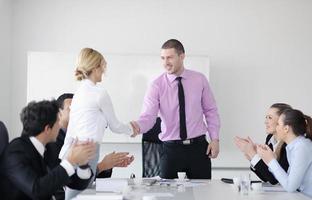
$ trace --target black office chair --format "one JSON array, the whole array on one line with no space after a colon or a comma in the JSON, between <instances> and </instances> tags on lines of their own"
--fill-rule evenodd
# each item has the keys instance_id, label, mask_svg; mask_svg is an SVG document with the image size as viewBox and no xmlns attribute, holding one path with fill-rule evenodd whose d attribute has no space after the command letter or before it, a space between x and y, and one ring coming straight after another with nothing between
<instances>
[{"instance_id":1,"label":"black office chair","mask_svg":"<svg viewBox=\"0 0 312 200\"><path fill-rule=\"evenodd\" d=\"M158 117L155 124L152 129L151 128L148 132L143 134L142 139L142 152L143 164L142 169L143 167L143 173L142 177L152 177L159 176L160 174L160 155L162 154L163 148L162 142L158 137L158 136L161 131L161 119Z\"/></svg>"},{"instance_id":2,"label":"black office chair","mask_svg":"<svg viewBox=\"0 0 312 200\"><path fill-rule=\"evenodd\" d=\"M6 127L2 121L0 121L0 157L1 157L5 149L9 142L8 137L8 132L6 128Z\"/></svg>"}]
</instances>

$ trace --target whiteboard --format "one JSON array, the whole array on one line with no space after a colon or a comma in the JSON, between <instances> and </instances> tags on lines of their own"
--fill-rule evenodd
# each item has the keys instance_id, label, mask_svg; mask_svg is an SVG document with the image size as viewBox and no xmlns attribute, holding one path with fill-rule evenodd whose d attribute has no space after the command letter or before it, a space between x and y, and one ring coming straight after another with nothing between
<instances>
[{"instance_id":1,"label":"whiteboard","mask_svg":"<svg viewBox=\"0 0 312 200\"><path fill-rule=\"evenodd\" d=\"M126 123L132 120L136 120L141 112L144 96L152 80L159 76L164 70L161 64L160 55L118 54L104 54L107 64L107 70L100 85L105 88L111 97L117 118L122 122ZM27 81L27 102L34 100L39 100L56 98L63 93L67 92L74 93L80 82L75 80L74 75L76 60L78 53L50 52L28 52ZM201 72L209 78L209 61L208 56L186 56L185 61L185 68L192 69ZM125 135L112 133L109 129L106 129L103 140L103 142L130 143L141 143L141 137L131 138Z\"/></svg>"}]
</instances>

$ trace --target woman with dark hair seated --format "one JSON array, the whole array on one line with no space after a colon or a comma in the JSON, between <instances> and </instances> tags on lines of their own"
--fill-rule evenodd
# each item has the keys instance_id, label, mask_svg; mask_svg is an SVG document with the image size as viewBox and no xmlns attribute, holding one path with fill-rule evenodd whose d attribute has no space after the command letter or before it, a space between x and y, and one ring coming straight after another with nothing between
<instances>
[{"instance_id":1,"label":"woman with dark hair seated","mask_svg":"<svg viewBox=\"0 0 312 200\"><path fill-rule=\"evenodd\" d=\"M311 117L304 115L301 111L289 109L290 110L285 110L279 118L277 127L276 128L276 132L277 138L287 144L286 151L289 164L289 170L284 170L277 161L271 149L266 145L257 145L257 152L265 163L268 165L269 169L273 174L286 191L291 192L299 191L311 197L312 197L312 130L311 132L312 125L312 121Z\"/></svg>"},{"instance_id":2,"label":"woman with dark hair seated","mask_svg":"<svg viewBox=\"0 0 312 200\"><path fill-rule=\"evenodd\" d=\"M276 128L279 117L285 109L291 109L290 105L283 103L274 103L268 110L265 119L266 131L267 135L266 139L265 144L269 146L276 156L277 160L284 170L287 171L289 166L287 159L286 150L286 145L284 142L280 141L276 138ZM256 146L253 141L249 137L245 139L239 137L235 137L235 143L238 148L245 154L246 158L250 161L251 165L251 169L261 180L265 182L269 182L272 184L277 184L278 182L274 176L269 170L267 166L257 153L256 150Z\"/></svg>"}]
</instances>

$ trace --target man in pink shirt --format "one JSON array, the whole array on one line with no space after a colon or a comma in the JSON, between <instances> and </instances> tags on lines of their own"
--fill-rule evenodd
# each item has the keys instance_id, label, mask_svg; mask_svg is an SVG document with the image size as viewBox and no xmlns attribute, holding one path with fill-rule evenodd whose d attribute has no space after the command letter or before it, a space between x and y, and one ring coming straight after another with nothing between
<instances>
[{"instance_id":1,"label":"man in pink shirt","mask_svg":"<svg viewBox=\"0 0 312 200\"><path fill-rule=\"evenodd\" d=\"M188 178L193 179L211 179L211 162L210 158L217 158L219 151L219 137L220 121L215 101L207 79L203 74L185 68L183 63L185 56L184 46L177 40L171 39L162 44L161 57L166 72L162 74L152 82L151 86L144 99L143 111L137 121L133 121L132 124L137 131L137 134L147 132L155 124L158 113L162 121L159 138L163 141L164 152L161 156L161 178L177 178L177 172L186 172ZM206 136L212 140L208 145Z\"/></svg>"}]
</instances>

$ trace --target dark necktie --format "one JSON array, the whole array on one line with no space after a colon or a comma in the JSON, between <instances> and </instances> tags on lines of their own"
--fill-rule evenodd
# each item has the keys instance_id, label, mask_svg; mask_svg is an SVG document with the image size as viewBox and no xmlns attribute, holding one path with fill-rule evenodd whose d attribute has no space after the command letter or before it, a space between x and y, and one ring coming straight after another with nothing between
<instances>
[{"instance_id":1,"label":"dark necktie","mask_svg":"<svg viewBox=\"0 0 312 200\"><path fill-rule=\"evenodd\" d=\"M52 172L51 171L50 167L48 166L45 160L45 158L47 154L47 150L45 150L44 155L45 156L40 158L42 158L41 161L43 168L45 168L47 172L48 173ZM56 200L55 194L59 194L61 198L62 196L63 198L64 190L62 188L58 188L55 192L51 197L50 199L52 200Z\"/></svg>"},{"instance_id":2,"label":"dark necktie","mask_svg":"<svg viewBox=\"0 0 312 200\"><path fill-rule=\"evenodd\" d=\"M274 144L270 143L268 145L273 152L273 145Z\"/></svg>"},{"instance_id":3,"label":"dark necktie","mask_svg":"<svg viewBox=\"0 0 312 200\"><path fill-rule=\"evenodd\" d=\"M185 140L187 137L186 121L185 110L185 99L183 86L181 81L182 77L178 77L176 78L178 81L178 91L179 105L180 129L180 136L181 140Z\"/></svg>"}]
</instances>

